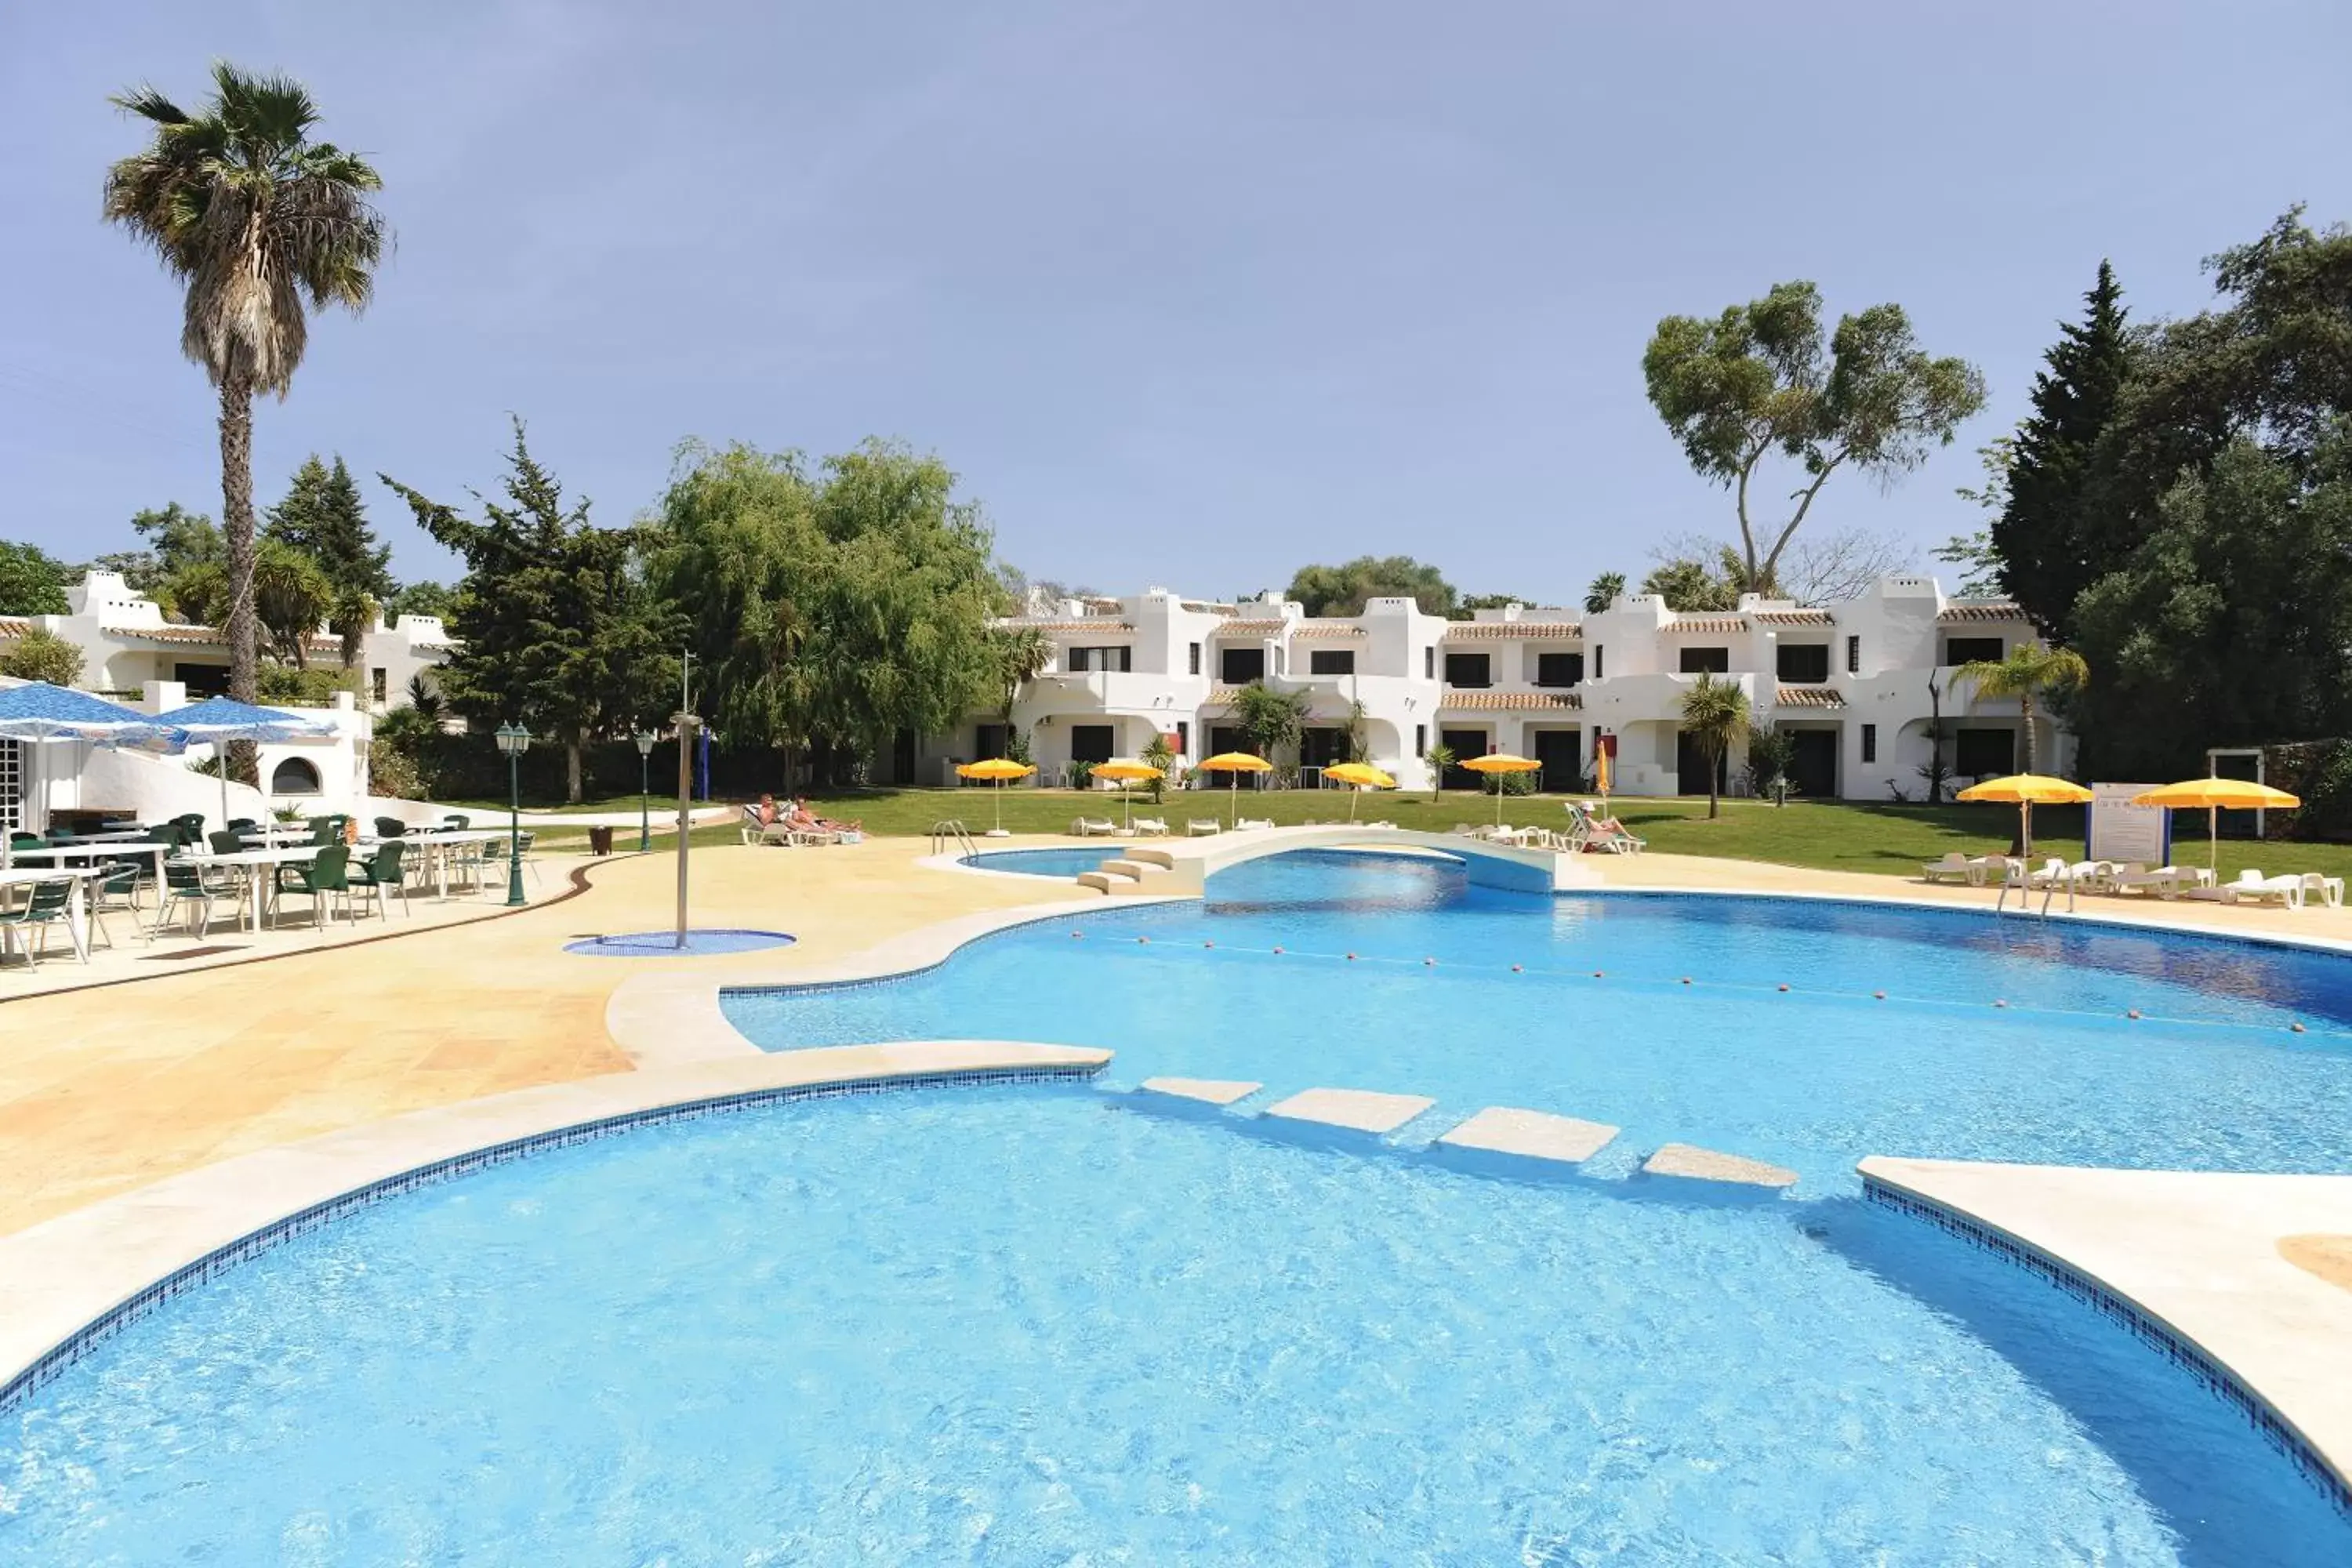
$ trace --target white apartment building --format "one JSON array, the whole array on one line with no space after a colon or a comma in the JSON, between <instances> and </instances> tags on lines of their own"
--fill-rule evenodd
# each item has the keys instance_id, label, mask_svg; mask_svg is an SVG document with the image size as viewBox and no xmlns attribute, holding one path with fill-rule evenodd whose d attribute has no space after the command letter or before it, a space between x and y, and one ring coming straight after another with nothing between
<instances>
[{"instance_id":1,"label":"white apartment building","mask_svg":"<svg viewBox=\"0 0 2352 1568\"><path fill-rule=\"evenodd\" d=\"M1276 595L1228 604L1183 598L1156 587L1130 598L1065 601L1005 624L1034 627L1052 640L1053 661L1017 698L1011 721L1026 731L1044 782L1063 780L1071 763L1139 754L1159 732L1185 763L1247 745L1231 713L1234 690L1252 680L1307 694L1312 707L1298 761L1304 783L1344 754L1350 705L1361 703L1369 756L1407 788L1428 787L1427 749L1441 742L1461 758L1507 751L1540 761L1545 791L1582 788L1598 735L1615 737L1614 790L1641 796L1705 792L1704 772L1678 722L1682 695L1704 672L1739 684L1759 725L1778 725L1796 737L1792 782L1812 798L1924 799L1930 723L1940 707L1947 765L1959 780L2016 772L2025 758L2017 701L1984 699L1953 679L1957 665L2000 657L2035 633L2013 604L1948 598L1932 576L1885 576L1860 599L1817 608L1748 595L1733 612L1676 614L1654 595L1625 595L1602 613L1507 605L1463 623L1424 615L1410 598L1373 599L1357 617L1313 617ZM952 783L955 763L1003 754L1005 715L981 714L921 745L903 782ZM2072 742L2043 720L2040 767L2063 772ZM1738 752L1725 761L1725 787L1739 784ZM1460 773L1448 786L1471 787L1476 776Z\"/></svg>"}]
</instances>

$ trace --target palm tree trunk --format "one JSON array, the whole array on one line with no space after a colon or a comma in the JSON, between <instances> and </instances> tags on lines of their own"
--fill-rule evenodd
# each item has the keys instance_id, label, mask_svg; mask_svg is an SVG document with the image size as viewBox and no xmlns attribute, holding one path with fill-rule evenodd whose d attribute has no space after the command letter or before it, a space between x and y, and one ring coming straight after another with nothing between
<instances>
[{"instance_id":1,"label":"palm tree trunk","mask_svg":"<svg viewBox=\"0 0 2352 1568\"><path fill-rule=\"evenodd\" d=\"M2038 753L2034 711L2032 695L2029 691L2021 693L2021 710L2025 737L2026 773L2037 773Z\"/></svg>"},{"instance_id":2,"label":"palm tree trunk","mask_svg":"<svg viewBox=\"0 0 2352 1568\"><path fill-rule=\"evenodd\" d=\"M1711 752L1707 758L1707 776L1709 806L1708 818L1713 821L1718 817L1718 788L1722 752Z\"/></svg>"},{"instance_id":3,"label":"palm tree trunk","mask_svg":"<svg viewBox=\"0 0 2352 1568\"><path fill-rule=\"evenodd\" d=\"M251 465L252 394L249 376L238 371L224 376L219 388L219 429L222 468L223 518L229 598L226 632L229 646L231 698L249 704L257 700L257 622L255 599L256 558ZM227 763L230 775L245 783L257 783L257 750L252 742L237 741L229 745Z\"/></svg>"}]
</instances>

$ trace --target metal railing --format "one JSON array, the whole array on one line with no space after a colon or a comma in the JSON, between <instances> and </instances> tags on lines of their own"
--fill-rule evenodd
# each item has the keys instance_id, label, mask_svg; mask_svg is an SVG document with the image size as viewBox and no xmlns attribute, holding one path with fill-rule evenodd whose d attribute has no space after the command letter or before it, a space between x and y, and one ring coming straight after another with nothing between
<instances>
[{"instance_id":1,"label":"metal railing","mask_svg":"<svg viewBox=\"0 0 2352 1568\"><path fill-rule=\"evenodd\" d=\"M977 853L977 846L967 827L960 819L940 819L932 825L930 830L930 848L933 855L943 853L948 847L954 846L964 857Z\"/></svg>"}]
</instances>

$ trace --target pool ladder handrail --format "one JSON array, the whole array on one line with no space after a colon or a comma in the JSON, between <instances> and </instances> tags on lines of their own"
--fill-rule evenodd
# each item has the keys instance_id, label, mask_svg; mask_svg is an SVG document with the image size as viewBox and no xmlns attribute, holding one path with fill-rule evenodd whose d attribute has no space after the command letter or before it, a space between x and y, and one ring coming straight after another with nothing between
<instances>
[{"instance_id":1,"label":"pool ladder handrail","mask_svg":"<svg viewBox=\"0 0 2352 1568\"><path fill-rule=\"evenodd\" d=\"M977 846L967 827L961 820L950 818L935 821L930 829L931 851L933 855L940 854L951 844L965 856L977 854Z\"/></svg>"}]
</instances>

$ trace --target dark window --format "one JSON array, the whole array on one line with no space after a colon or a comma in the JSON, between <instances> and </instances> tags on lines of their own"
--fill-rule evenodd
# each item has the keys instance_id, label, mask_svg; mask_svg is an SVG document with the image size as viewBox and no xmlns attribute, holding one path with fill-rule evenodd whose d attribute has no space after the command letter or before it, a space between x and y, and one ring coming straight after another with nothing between
<instances>
[{"instance_id":1,"label":"dark window","mask_svg":"<svg viewBox=\"0 0 2352 1568\"><path fill-rule=\"evenodd\" d=\"M1958 728L1955 737L1955 770L1958 776L1975 778L2009 775L2014 771L2015 732L2010 729Z\"/></svg>"},{"instance_id":2,"label":"dark window","mask_svg":"<svg viewBox=\"0 0 2352 1568\"><path fill-rule=\"evenodd\" d=\"M1679 651L1679 668L1681 673L1728 673L1728 647L1685 647Z\"/></svg>"},{"instance_id":3,"label":"dark window","mask_svg":"<svg viewBox=\"0 0 2352 1568\"><path fill-rule=\"evenodd\" d=\"M1546 730L1532 732L1533 758L1541 763L1538 786L1546 794L1564 793L1578 788L1582 773L1580 731L1573 730Z\"/></svg>"},{"instance_id":4,"label":"dark window","mask_svg":"<svg viewBox=\"0 0 2352 1568\"><path fill-rule=\"evenodd\" d=\"M1073 762L1099 763L1109 761L1113 754L1114 728L1108 725L1074 725L1072 729L1071 757Z\"/></svg>"},{"instance_id":5,"label":"dark window","mask_svg":"<svg viewBox=\"0 0 2352 1568\"><path fill-rule=\"evenodd\" d=\"M379 667L373 668L371 674L372 702L380 707L387 702L388 681L386 669Z\"/></svg>"},{"instance_id":6,"label":"dark window","mask_svg":"<svg viewBox=\"0 0 2352 1568\"><path fill-rule=\"evenodd\" d=\"M1249 742L1244 731L1237 727L1219 725L1212 725L1209 730L1206 754L1211 756L1249 750Z\"/></svg>"},{"instance_id":7,"label":"dark window","mask_svg":"<svg viewBox=\"0 0 2352 1568\"><path fill-rule=\"evenodd\" d=\"M1874 723L1865 723L1861 726L1861 761L1866 763L1875 763L1877 755L1877 729Z\"/></svg>"},{"instance_id":8,"label":"dark window","mask_svg":"<svg viewBox=\"0 0 2352 1568\"><path fill-rule=\"evenodd\" d=\"M1604 658L1605 647L1601 645L1595 645L1592 650L1592 679L1599 680L1604 679Z\"/></svg>"},{"instance_id":9,"label":"dark window","mask_svg":"<svg viewBox=\"0 0 2352 1568\"><path fill-rule=\"evenodd\" d=\"M1483 787L1483 775L1459 766L1460 762L1486 754L1491 748L1487 732L1481 730L1441 730L1440 742L1453 752L1457 761L1455 765L1444 771L1441 787L1451 789L1468 789Z\"/></svg>"},{"instance_id":10,"label":"dark window","mask_svg":"<svg viewBox=\"0 0 2352 1568\"><path fill-rule=\"evenodd\" d=\"M1846 639L1846 668L1849 673L1859 674L1861 662L1861 639L1858 635L1849 635Z\"/></svg>"},{"instance_id":11,"label":"dark window","mask_svg":"<svg viewBox=\"0 0 2352 1568\"><path fill-rule=\"evenodd\" d=\"M1427 748L1427 725L1423 723L1415 725L1414 739L1414 755L1418 758L1426 756Z\"/></svg>"},{"instance_id":12,"label":"dark window","mask_svg":"<svg viewBox=\"0 0 2352 1568\"><path fill-rule=\"evenodd\" d=\"M230 672L226 666L175 663L173 679L184 686L190 698L223 697L228 694Z\"/></svg>"},{"instance_id":13,"label":"dark window","mask_svg":"<svg viewBox=\"0 0 2352 1568\"><path fill-rule=\"evenodd\" d=\"M1318 727L1302 730L1299 741L1299 760L1302 766L1321 768L1347 761L1347 740L1345 731L1334 728Z\"/></svg>"},{"instance_id":14,"label":"dark window","mask_svg":"<svg viewBox=\"0 0 2352 1568\"><path fill-rule=\"evenodd\" d=\"M1320 676L1352 675L1355 668L1354 649L1315 649L1310 651L1310 674Z\"/></svg>"},{"instance_id":15,"label":"dark window","mask_svg":"<svg viewBox=\"0 0 2352 1568\"><path fill-rule=\"evenodd\" d=\"M1424 679L1435 679L1435 660L1436 649L1433 647L1424 648Z\"/></svg>"},{"instance_id":16,"label":"dark window","mask_svg":"<svg viewBox=\"0 0 2352 1568\"><path fill-rule=\"evenodd\" d=\"M1220 679L1224 684L1240 685L1262 679L1265 673L1265 653L1262 647L1225 647L1220 652Z\"/></svg>"},{"instance_id":17,"label":"dark window","mask_svg":"<svg viewBox=\"0 0 2352 1568\"><path fill-rule=\"evenodd\" d=\"M1007 743L1007 726L1002 723L982 723L976 726L975 747L978 758L982 760L999 758L1005 755Z\"/></svg>"},{"instance_id":18,"label":"dark window","mask_svg":"<svg viewBox=\"0 0 2352 1568\"><path fill-rule=\"evenodd\" d=\"M1583 678L1584 655L1575 652L1538 653L1537 662L1536 686L1549 688L1572 687L1580 683Z\"/></svg>"},{"instance_id":19,"label":"dark window","mask_svg":"<svg viewBox=\"0 0 2352 1568\"><path fill-rule=\"evenodd\" d=\"M1801 684L1818 684L1827 681L1829 675L1829 649L1827 645L1781 644L1777 649L1777 679L1781 681Z\"/></svg>"},{"instance_id":20,"label":"dark window","mask_svg":"<svg viewBox=\"0 0 2352 1568\"><path fill-rule=\"evenodd\" d=\"M1092 648L1074 647L1068 649L1064 662L1066 670L1069 672L1083 672L1088 669Z\"/></svg>"},{"instance_id":21,"label":"dark window","mask_svg":"<svg viewBox=\"0 0 2352 1568\"><path fill-rule=\"evenodd\" d=\"M1196 641L1189 645L1188 657L1188 673L1197 677L1202 671L1202 645Z\"/></svg>"},{"instance_id":22,"label":"dark window","mask_svg":"<svg viewBox=\"0 0 2352 1568\"><path fill-rule=\"evenodd\" d=\"M1189 755L1189 721L1178 721L1175 727L1175 750L1180 756ZM1194 645L1196 655L1198 645Z\"/></svg>"},{"instance_id":23,"label":"dark window","mask_svg":"<svg viewBox=\"0 0 2352 1568\"><path fill-rule=\"evenodd\" d=\"M1947 638L1945 665L1958 666L1978 661L1999 662L2004 658L2003 639L1998 637L1955 637Z\"/></svg>"},{"instance_id":24,"label":"dark window","mask_svg":"<svg viewBox=\"0 0 2352 1568\"><path fill-rule=\"evenodd\" d=\"M1445 684L1450 687L1479 689L1490 687L1490 657L1486 654L1449 654L1445 656Z\"/></svg>"}]
</instances>

